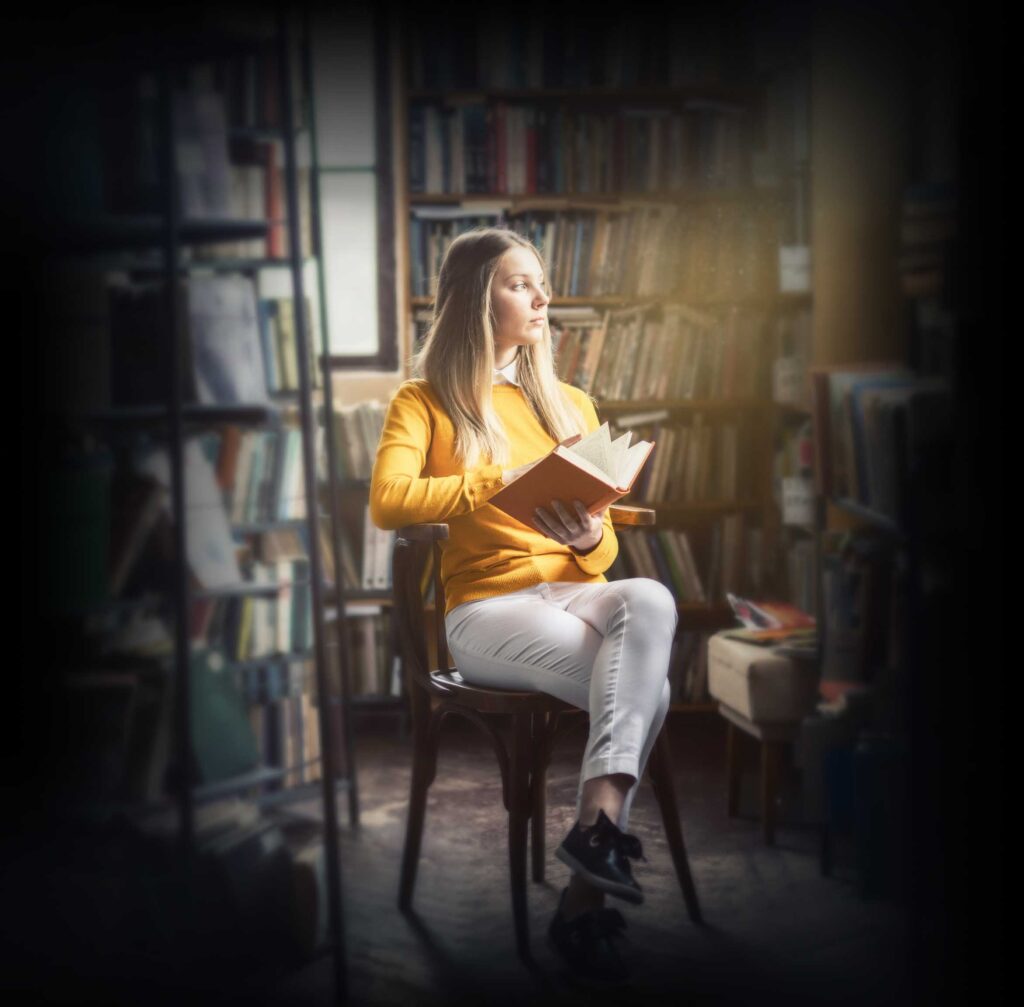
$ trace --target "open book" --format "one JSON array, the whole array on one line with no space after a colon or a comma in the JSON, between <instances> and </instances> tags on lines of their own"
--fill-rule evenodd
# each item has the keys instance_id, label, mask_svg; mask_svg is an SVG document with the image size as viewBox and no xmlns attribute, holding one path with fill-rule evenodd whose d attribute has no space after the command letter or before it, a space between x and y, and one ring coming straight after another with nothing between
<instances>
[{"instance_id":1,"label":"open book","mask_svg":"<svg viewBox=\"0 0 1024 1007\"><path fill-rule=\"evenodd\" d=\"M654 441L640 441L630 445L632 434L628 431L612 441L607 422L584 437L577 435L558 445L546 456L487 501L531 528L535 509L541 507L551 510L552 500L560 500L573 512L573 500L579 499L593 515L629 492L654 446Z\"/></svg>"}]
</instances>

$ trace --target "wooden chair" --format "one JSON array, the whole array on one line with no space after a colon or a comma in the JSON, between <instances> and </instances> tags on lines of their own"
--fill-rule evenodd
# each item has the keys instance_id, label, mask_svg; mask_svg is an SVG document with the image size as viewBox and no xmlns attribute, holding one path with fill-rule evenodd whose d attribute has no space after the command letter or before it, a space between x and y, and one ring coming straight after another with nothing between
<instances>
[{"instance_id":1,"label":"wooden chair","mask_svg":"<svg viewBox=\"0 0 1024 1007\"><path fill-rule=\"evenodd\" d=\"M512 902L518 952L523 959L530 959L526 891L526 844L528 823L532 820L532 878L537 882L544 881L546 772L555 740L573 719L587 714L545 693L497 690L471 686L450 665L443 617L445 599L440 577L441 542L449 536L447 524L419 524L398 530L393 559L394 608L412 714L414 745L411 790L399 890L398 906L405 912L411 904L421 846L428 788L435 778L441 724L450 713L465 717L485 733L493 747L501 773L503 802L507 811ZM668 735L662 730L647 765L682 892L691 920L701 923L701 915L684 845L675 795ZM422 587L426 561L433 552L437 669L430 671ZM619 505L610 509L616 527L654 524L653 510ZM511 745L506 744L497 726L511 718Z\"/></svg>"}]
</instances>

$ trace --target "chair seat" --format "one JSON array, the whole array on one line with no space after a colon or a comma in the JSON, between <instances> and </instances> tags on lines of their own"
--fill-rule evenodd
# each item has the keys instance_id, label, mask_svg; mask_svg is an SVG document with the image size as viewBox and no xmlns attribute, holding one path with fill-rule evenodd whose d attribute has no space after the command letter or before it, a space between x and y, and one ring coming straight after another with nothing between
<instances>
[{"instance_id":1,"label":"chair seat","mask_svg":"<svg viewBox=\"0 0 1024 1007\"><path fill-rule=\"evenodd\" d=\"M542 692L515 690L503 690L473 685L465 681L456 668L444 670L435 670L430 673L430 681L436 693L465 704L483 712L512 713L535 712L554 712L577 709L563 701Z\"/></svg>"}]
</instances>

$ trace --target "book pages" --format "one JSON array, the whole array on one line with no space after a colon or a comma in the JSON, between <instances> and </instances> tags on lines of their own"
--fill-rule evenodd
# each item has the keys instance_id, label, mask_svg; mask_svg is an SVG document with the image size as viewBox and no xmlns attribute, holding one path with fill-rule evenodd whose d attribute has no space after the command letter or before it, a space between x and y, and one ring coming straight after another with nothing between
<instances>
[{"instance_id":1,"label":"book pages","mask_svg":"<svg viewBox=\"0 0 1024 1007\"><path fill-rule=\"evenodd\" d=\"M573 453L580 456L602 472L606 477L614 479L615 473L611 440L608 425L606 421L600 427L569 447Z\"/></svg>"},{"instance_id":2,"label":"book pages","mask_svg":"<svg viewBox=\"0 0 1024 1007\"><path fill-rule=\"evenodd\" d=\"M632 431L626 431L612 442L609 426L606 421L597 429L567 448L601 473L617 487L628 486L646 458L649 442L642 440L631 446Z\"/></svg>"}]
</instances>

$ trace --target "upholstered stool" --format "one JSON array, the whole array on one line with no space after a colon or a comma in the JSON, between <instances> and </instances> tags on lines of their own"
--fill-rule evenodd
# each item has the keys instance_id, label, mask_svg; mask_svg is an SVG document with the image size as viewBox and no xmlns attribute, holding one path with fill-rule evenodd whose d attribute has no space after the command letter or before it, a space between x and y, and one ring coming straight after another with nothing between
<instances>
[{"instance_id":1,"label":"upholstered stool","mask_svg":"<svg viewBox=\"0 0 1024 1007\"><path fill-rule=\"evenodd\" d=\"M728 815L734 818L737 808L740 778L737 729L760 741L761 757L761 797L763 836L766 844L774 844L778 760L783 746L797 739L802 719L814 709L817 698L818 675L814 662L791 659L764 647L728 638L720 633L711 636L708 645L708 683L710 695L719 703L719 711L728 721L727 747Z\"/></svg>"}]
</instances>

